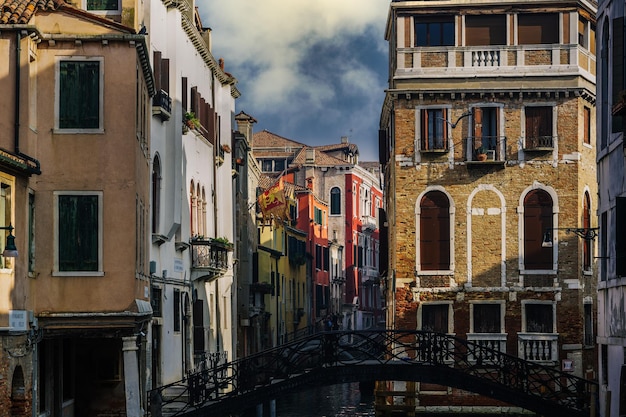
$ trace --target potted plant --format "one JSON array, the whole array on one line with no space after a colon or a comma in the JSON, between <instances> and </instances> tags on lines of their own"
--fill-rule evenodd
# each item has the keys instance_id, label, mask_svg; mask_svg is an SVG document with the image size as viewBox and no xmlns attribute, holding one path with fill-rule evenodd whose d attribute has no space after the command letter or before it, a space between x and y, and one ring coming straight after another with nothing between
<instances>
[{"instance_id":1,"label":"potted plant","mask_svg":"<svg viewBox=\"0 0 626 417\"><path fill-rule=\"evenodd\" d=\"M184 121L185 125L189 128L194 129L200 126L200 122L198 118L196 116L194 112L186 112L184 116Z\"/></svg>"},{"instance_id":2,"label":"potted plant","mask_svg":"<svg viewBox=\"0 0 626 417\"><path fill-rule=\"evenodd\" d=\"M485 147L481 146L476 149L476 159L479 161L485 161L487 158L487 150Z\"/></svg>"}]
</instances>

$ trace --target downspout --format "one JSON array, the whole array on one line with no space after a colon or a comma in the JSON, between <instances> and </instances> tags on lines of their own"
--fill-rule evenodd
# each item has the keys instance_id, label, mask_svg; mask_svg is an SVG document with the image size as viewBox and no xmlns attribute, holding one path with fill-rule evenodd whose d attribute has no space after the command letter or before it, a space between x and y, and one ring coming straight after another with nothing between
<instances>
[{"instance_id":1,"label":"downspout","mask_svg":"<svg viewBox=\"0 0 626 417\"><path fill-rule=\"evenodd\" d=\"M19 29L16 33L16 52L15 73L16 75L15 79L14 122L14 147L15 154L35 164L35 169L31 168L30 171L35 174L41 175L40 162L36 159L20 152L19 144L20 134L20 98L21 90L20 92L21 70L20 60L21 56L21 42L22 38Z\"/></svg>"}]
</instances>

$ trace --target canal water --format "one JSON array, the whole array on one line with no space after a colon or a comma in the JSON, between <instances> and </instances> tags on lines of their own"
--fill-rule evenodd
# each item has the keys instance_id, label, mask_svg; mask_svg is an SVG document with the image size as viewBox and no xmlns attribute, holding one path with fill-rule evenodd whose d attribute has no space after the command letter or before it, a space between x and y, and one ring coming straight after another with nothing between
<instances>
[{"instance_id":1,"label":"canal water","mask_svg":"<svg viewBox=\"0 0 626 417\"><path fill-rule=\"evenodd\" d=\"M276 402L276 417L374 417L374 395L361 395L358 383L347 383L320 387L292 392L281 396ZM262 417L270 417L267 405Z\"/></svg>"}]
</instances>

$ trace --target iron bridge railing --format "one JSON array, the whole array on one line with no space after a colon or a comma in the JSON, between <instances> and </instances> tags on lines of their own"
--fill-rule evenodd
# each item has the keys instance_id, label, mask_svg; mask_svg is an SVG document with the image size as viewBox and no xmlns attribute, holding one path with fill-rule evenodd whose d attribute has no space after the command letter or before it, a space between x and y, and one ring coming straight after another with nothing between
<instances>
[{"instance_id":1,"label":"iron bridge railing","mask_svg":"<svg viewBox=\"0 0 626 417\"><path fill-rule=\"evenodd\" d=\"M568 416L590 416L594 403L597 384L553 368L506 354L482 344L439 333L424 331L376 330L372 331L338 331L322 332L295 340L284 345L227 363L218 364L190 374L181 381L154 389L149 394L151 417L162 417L165 409L171 410L167 416L181 416L226 400L230 400L278 382L298 377L323 368L370 365L408 366L415 365L440 366L476 378L492 386L505 386L509 392L529 397L531 405L534 398L539 402L556 406Z\"/></svg>"}]
</instances>

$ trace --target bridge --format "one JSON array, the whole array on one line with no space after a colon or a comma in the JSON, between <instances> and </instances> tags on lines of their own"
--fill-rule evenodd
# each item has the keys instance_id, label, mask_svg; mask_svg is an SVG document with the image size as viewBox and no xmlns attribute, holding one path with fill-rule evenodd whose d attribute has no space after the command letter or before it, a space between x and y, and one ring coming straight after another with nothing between
<instances>
[{"instance_id":1,"label":"bridge","mask_svg":"<svg viewBox=\"0 0 626 417\"><path fill-rule=\"evenodd\" d=\"M476 343L445 334L425 331L379 330L375 331L332 331L313 334L269 350L228 363L205 367L189 375L181 381L154 389L149 393L151 417L180 416L188 417L236 415L256 405L302 386L317 386L348 382L413 381L438 384L470 391L520 407L543 416L558 417L594 417L597 384L550 367L518 358Z\"/></svg>"}]
</instances>

